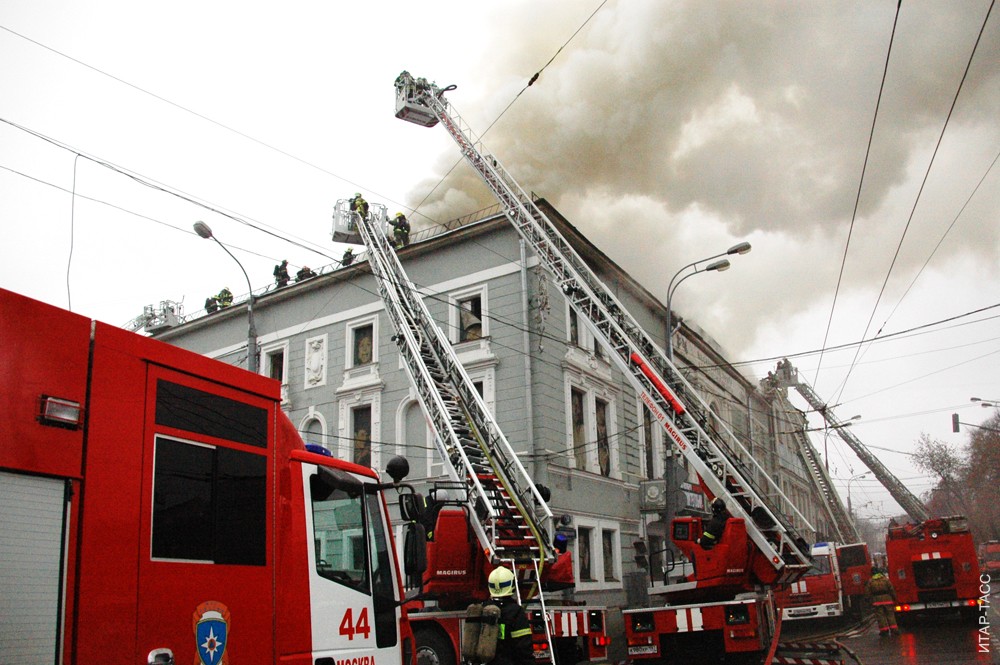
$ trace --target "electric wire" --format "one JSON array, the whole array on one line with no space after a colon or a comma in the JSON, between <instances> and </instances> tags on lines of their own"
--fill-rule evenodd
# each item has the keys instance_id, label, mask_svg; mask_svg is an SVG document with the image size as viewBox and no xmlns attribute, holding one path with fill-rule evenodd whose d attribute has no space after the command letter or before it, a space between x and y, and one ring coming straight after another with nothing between
<instances>
[{"instance_id":1,"label":"electric wire","mask_svg":"<svg viewBox=\"0 0 1000 665\"><path fill-rule=\"evenodd\" d=\"M821 349L825 349L828 342L838 298L843 279L848 254L855 225L869 159L882 98L885 87L890 59L901 8L902 0L898 0L887 51L883 67L883 72L877 97L875 110L871 125L856 196L847 238L845 244L837 281ZM821 352L813 382L818 383L820 369L822 364L822 350Z\"/></svg>"},{"instance_id":2,"label":"electric wire","mask_svg":"<svg viewBox=\"0 0 1000 665\"><path fill-rule=\"evenodd\" d=\"M979 46L995 1L993 0L988 8L969 57L964 71L935 144L932 154L925 171L906 223L898 241L893 257L882 284L863 334L867 335L876 314L897 261L902 247L914 217L948 127ZM850 377L852 370L848 370L836 394L841 395ZM875 335L877 338L884 328L884 322ZM856 348L855 360L861 352L861 347Z\"/></svg>"}]
</instances>

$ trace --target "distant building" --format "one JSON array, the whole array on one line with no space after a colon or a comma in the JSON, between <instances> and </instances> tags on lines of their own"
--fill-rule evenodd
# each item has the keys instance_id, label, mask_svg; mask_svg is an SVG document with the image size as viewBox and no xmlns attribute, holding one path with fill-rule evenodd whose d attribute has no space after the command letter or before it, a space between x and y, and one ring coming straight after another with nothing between
<instances>
[{"instance_id":1,"label":"distant building","mask_svg":"<svg viewBox=\"0 0 1000 665\"><path fill-rule=\"evenodd\" d=\"M632 542L649 537L651 551L665 547L665 523L674 512L699 514L708 508L695 477L665 445L662 429L654 422L627 381L615 368L497 208L414 234L399 256L441 328L447 331L463 364L531 476L552 489L550 504L560 529L573 539L577 599L612 606L625 605L628 581L644 575L634 563ZM308 442L323 444L339 457L382 469L391 456L403 453L411 463L411 483L445 480L431 435L401 362L374 280L361 253L351 267L320 270L316 278L260 293L254 306L262 372L282 382L282 406ZM719 418L711 427L729 426L747 450L737 454L749 468L756 462L771 477L823 535L827 529L811 483L787 433L805 426L777 418L773 400L726 361L718 346L701 330L686 321L674 337L675 360ZM543 199L539 203L576 250L659 345L664 346L666 330L665 306L598 249ZM161 340L235 364L246 363L246 310L238 302L226 310L196 318L159 334ZM816 532L803 530L804 537L815 540Z\"/></svg>"}]
</instances>

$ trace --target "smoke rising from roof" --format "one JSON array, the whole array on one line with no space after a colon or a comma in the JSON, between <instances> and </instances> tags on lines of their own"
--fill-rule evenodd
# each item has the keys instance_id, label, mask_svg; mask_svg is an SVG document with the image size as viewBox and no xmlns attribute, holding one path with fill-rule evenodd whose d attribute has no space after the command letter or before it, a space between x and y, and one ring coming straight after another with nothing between
<instances>
[{"instance_id":1,"label":"smoke rising from roof","mask_svg":"<svg viewBox=\"0 0 1000 665\"><path fill-rule=\"evenodd\" d=\"M674 269L747 238L755 243L754 253L735 262L723 289L705 282L703 296L677 299L707 330L734 329L734 323L789 313L811 299L829 310L863 169L865 173L845 274L846 285L872 306L907 221L988 8L988 3L903 4L867 167L864 161L894 21L894 3L751 3L651 2L607 3L483 139L524 188L547 198L596 244L661 298ZM893 305L965 204L1000 148L1000 70L1000 20L990 18L903 245L887 297ZM460 84L449 96L457 111L479 132L489 125L593 9L582 10L569 26L564 6L528 3L498 14L489 34L493 44L479 82L439 81ZM956 258L995 266L997 239L998 173L992 171L929 267L944 270ZM474 173L462 163L434 193L420 211L436 219L455 217L495 202ZM735 351L746 347L753 324L743 324L741 335L718 335ZM443 175L459 156L453 151L444 153L438 169ZM421 197L435 184L428 181L415 188Z\"/></svg>"}]
</instances>

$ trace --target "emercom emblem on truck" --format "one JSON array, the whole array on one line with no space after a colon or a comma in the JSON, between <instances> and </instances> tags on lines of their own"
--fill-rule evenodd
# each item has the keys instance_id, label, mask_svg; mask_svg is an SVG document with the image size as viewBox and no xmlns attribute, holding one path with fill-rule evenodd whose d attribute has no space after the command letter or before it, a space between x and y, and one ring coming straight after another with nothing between
<instances>
[{"instance_id":1,"label":"emercom emblem on truck","mask_svg":"<svg viewBox=\"0 0 1000 665\"><path fill-rule=\"evenodd\" d=\"M226 665L225 651L228 638L228 627L230 620L230 614L228 608L222 603L215 601L207 601L198 605L194 612L192 621L198 654L200 661L203 665Z\"/></svg>"}]
</instances>

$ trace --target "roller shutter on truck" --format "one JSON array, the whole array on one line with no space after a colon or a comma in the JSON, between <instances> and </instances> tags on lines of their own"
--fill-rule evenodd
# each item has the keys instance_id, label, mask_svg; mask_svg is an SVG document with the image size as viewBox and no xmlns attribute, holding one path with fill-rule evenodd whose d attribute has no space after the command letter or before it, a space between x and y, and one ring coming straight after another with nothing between
<instances>
[{"instance_id":1,"label":"roller shutter on truck","mask_svg":"<svg viewBox=\"0 0 1000 665\"><path fill-rule=\"evenodd\" d=\"M0 472L0 661L22 665L55 662L58 654L58 636L61 608L65 507L65 480Z\"/></svg>"}]
</instances>

